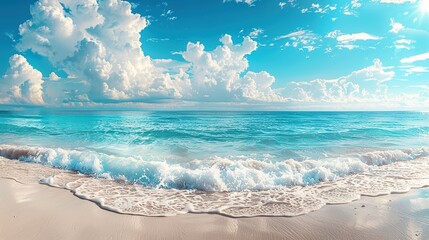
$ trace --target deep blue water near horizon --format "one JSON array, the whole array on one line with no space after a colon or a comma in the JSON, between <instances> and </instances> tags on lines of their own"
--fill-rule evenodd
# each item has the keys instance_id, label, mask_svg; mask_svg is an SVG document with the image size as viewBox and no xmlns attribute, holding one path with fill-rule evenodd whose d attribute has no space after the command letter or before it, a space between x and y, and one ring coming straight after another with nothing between
<instances>
[{"instance_id":1,"label":"deep blue water near horizon","mask_svg":"<svg viewBox=\"0 0 429 240\"><path fill-rule=\"evenodd\" d=\"M338 154L361 149L401 149L426 146L429 139L429 113L417 112L235 112L189 111L173 112L169 111L151 112L129 111L86 111L60 112L50 111L18 112L0 111L0 144L11 144L72 149L87 149L120 156L137 156L147 160L185 161L195 159L202 159L212 156L261 156L270 153L276 160L292 159L319 158L329 154Z\"/></svg>"},{"instance_id":2,"label":"deep blue water near horizon","mask_svg":"<svg viewBox=\"0 0 429 240\"><path fill-rule=\"evenodd\" d=\"M215 158L222 158L234 161L254 160L271 163L280 162L290 159L298 162L306 160L323 160L374 151L389 150L400 150L425 147L429 144L429 114L422 112L235 112L189 111L174 112L164 111L154 112L136 111L55 111L32 110L28 111L0 111L0 144L38 147L54 149L76 150L80 152L93 152L107 155L118 161L126 161L123 157L131 157L142 162L165 162L169 164L188 164L194 160L209 161ZM66 157L62 156L60 163L49 163L57 167L64 167ZM150 178L159 178L157 170L150 169ZM158 184L160 180L149 179L145 183L151 186L151 180ZM74 169L76 164L66 167L72 170L81 170L80 168ZM123 169L120 174L126 174L127 169ZM90 174L93 170L83 170ZM106 166L102 171L108 171Z\"/></svg>"}]
</instances>

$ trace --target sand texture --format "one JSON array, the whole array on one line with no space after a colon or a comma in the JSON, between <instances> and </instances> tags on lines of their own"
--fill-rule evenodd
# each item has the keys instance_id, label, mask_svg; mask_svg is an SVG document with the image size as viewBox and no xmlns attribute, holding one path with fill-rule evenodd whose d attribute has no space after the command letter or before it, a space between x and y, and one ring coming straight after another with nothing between
<instances>
[{"instance_id":1,"label":"sand texture","mask_svg":"<svg viewBox=\"0 0 429 240\"><path fill-rule=\"evenodd\" d=\"M123 215L100 209L96 204L78 198L68 191L37 184L22 184L10 179L0 179L0 239L159 239L379 239L429 239L429 189L421 189L413 190L406 194L395 194L378 197L365 197L350 204L334 205L327 206L315 212L297 217L266 217L244 218L230 218L218 215L204 214L189 214L172 217L148 217Z\"/></svg>"}]
</instances>

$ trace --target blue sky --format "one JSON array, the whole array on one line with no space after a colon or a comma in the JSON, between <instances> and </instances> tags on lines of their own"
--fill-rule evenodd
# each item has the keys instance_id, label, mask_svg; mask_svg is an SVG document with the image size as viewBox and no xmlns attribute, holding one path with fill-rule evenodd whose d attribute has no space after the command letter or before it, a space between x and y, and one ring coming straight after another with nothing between
<instances>
[{"instance_id":1,"label":"blue sky","mask_svg":"<svg viewBox=\"0 0 429 240\"><path fill-rule=\"evenodd\" d=\"M179 107L188 108L210 106L225 108L233 106L284 109L425 109L429 101L429 0L378 0L324 1L212 0L208 1L194 0L172 1L132 0L128 2L117 0L22 0L24 1L1 1L0 40L0 71L3 76L0 83L0 103L7 105L35 105L63 107L133 106L138 107Z\"/></svg>"}]
</instances>

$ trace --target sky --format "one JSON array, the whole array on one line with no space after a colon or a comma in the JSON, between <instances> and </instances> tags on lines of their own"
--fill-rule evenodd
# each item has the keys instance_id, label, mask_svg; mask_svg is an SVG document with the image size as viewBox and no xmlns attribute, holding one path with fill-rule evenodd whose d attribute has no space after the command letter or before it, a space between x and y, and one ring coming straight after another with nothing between
<instances>
[{"instance_id":1,"label":"sky","mask_svg":"<svg viewBox=\"0 0 429 240\"><path fill-rule=\"evenodd\" d=\"M179 1L127 0L1 0L0 8L0 105L5 106L33 106L63 108L139 108L186 109L350 110L429 110L429 0L340 0L336 1L306 0L183 0Z\"/></svg>"}]
</instances>

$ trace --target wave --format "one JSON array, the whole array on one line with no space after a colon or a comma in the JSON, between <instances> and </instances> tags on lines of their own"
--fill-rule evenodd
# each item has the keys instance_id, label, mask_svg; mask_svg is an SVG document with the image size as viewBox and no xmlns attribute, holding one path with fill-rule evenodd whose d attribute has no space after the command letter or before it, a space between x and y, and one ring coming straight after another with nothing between
<instances>
[{"instance_id":1,"label":"wave","mask_svg":"<svg viewBox=\"0 0 429 240\"><path fill-rule=\"evenodd\" d=\"M204 213L209 212L235 217L270 216L295 216L316 210L327 204L345 203L358 199L362 195L375 196L383 194L406 192L411 188L429 186L429 152L427 148L362 152L316 160L297 161L292 159L276 162L239 157L234 159L215 157L204 160L195 160L182 164L169 164L165 162L149 162L142 159L118 157L90 151L86 151L5 145L0 145L0 156L20 161L13 161L0 158L0 177L12 178L21 182L40 183L71 190L77 196L95 202L105 209L121 213L151 216L168 216L192 212Z\"/></svg>"},{"instance_id":2,"label":"wave","mask_svg":"<svg viewBox=\"0 0 429 240\"><path fill-rule=\"evenodd\" d=\"M195 160L182 164L170 164L166 162L150 161L129 157L121 157L90 151L83 151L47 148L6 145L0 145L0 156L27 162L33 162L62 169L76 171L84 174L115 179L122 179L132 183L140 184L146 187L173 189L193 189L207 191L240 191L249 190L254 191L267 190L281 187L300 186L310 185L333 180L352 174L361 173L368 170L369 166L390 164L394 162L411 160L423 157L429 156L429 149L425 148L418 149L374 151L327 158L316 160L309 160L299 161L292 159L274 162L241 157L237 159L214 157L203 160Z\"/></svg>"}]
</instances>

